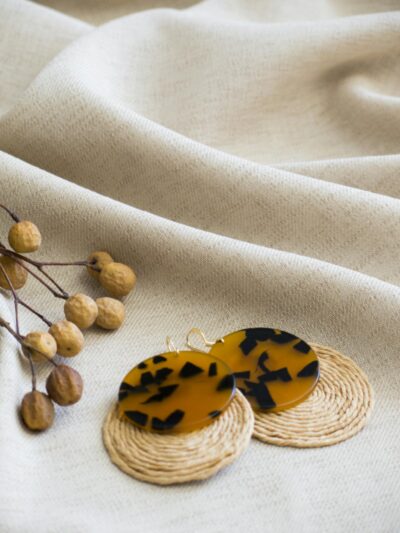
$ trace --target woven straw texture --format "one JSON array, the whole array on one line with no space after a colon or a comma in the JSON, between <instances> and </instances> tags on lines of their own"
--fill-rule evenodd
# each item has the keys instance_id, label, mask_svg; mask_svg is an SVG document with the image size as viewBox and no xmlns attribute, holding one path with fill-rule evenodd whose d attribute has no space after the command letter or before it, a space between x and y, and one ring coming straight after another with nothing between
<instances>
[{"instance_id":1,"label":"woven straw texture","mask_svg":"<svg viewBox=\"0 0 400 533\"><path fill-rule=\"evenodd\" d=\"M350 438L360 431L368 421L373 405L373 392L366 376L354 362L333 349L317 345L312 345L320 360L320 379L315 389L308 399L293 409L276 413L263 414L255 413L254 437L266 443L282 446L290 446L304 448L328 446L339 443Z\"/></svg>"},{"instance_id":2,"label":"woven straw texture","mask_svg":"<svg viewBox=\"0 0 400 533\"><path fill-rule=\"evenodd\" d=\"M145 431L119 419L115 405L109 412L103 426L103 441L113 463L126 473L140 480L161 485L166 485L206 479L234 461L248 446L253 432L254 418L250 405L238 390L235 397L225 412L215 422L200 430L180 435L163 435Z\"/></svg>"}]
</instances>

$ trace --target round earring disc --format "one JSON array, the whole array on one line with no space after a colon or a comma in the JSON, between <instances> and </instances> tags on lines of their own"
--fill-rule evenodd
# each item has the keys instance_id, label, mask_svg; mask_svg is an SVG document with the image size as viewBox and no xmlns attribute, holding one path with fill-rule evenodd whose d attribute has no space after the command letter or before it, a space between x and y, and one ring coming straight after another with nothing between
<instances>
[{"instance_id":1,"label":"round earring disc","mask_svg":"<svg viewBox=\"0 0 400 533\"><path fill-rule=\"evenodd\" d=\"M227 408L235 392L235 379L231 370L227 364L206 353L190 351L168 352L147 359L140 363L127 374L120 386L118 412L126 420L145 430L167 433L177 433L186 432L201 428L209 424Z\"/></svg>"},{"instance_id":2,"label":"round earring disc","mask_svg":"<svg viewBox=\"0 0 400 533\"><path fill-rule=\"evenodd\" d=\"M280 330L267 328L252 328L241 330L227 335L213 345L209 353L222 360L228 364L234 373L238 387L251 404L254 410L271 411L281 411L295 406L307 398L316 386L319 378L319 364L317 355L307 343L292 334Z\"/></svg>"}]
</instances>

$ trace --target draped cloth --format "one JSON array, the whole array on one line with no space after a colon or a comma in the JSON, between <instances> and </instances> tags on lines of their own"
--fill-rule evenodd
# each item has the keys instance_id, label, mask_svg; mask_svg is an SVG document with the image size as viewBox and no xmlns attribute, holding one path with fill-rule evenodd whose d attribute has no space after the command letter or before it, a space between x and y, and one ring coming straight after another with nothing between
<instances>
[{"instance_id":1,"label":"draped cloth","mask_svg":"<svg viewBox=\"0 0 400 533\"><path fill-rule=\"evenodd\" d=\"M0 337L0 529L4 532L243 532L392 532L399 528L400 450L400 287L400 12L397 0L179 0L42 0L1 0L0 9L0 201L40 226L44 241L37 258L83 260L92 250L108 250L116 260L132 265L138 276L137 288L126 301L127 317L124 327L115 333L88 330L84 352L69 362L85 377L85 397L74 407L57 409L56 423L46 434L34 435L22 429L16 409L30 385L29 369L12 337L3 330ZM187 330L200 326L210 339L249 326L270 326L290 331L310 342L329 345L354 359L369 377L376 394L375 410L368 426L352 440L329 448L305 450L267 446L255 440L237 462L206 482L163 488L135 481L112 466L101 441L101 424L116 397L121 377L141 359L164 351L167 334L182 348ZM105 294L80 266L50 270L70 293ZM20 294L54 320L63 318L62 305L31 278ZM1 294L0 315L13 321L13 299ZM44 327L35 317L22 312L22 332ZM10 221L3 214L1 240L5 242ZM40 389L50 369L39 369Z\"/></svg>"}]
</instances>

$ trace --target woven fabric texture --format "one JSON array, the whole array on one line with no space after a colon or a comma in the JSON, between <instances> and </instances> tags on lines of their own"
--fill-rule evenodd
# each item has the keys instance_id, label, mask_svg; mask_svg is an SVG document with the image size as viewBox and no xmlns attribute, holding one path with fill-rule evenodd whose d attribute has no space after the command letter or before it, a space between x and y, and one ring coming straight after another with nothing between
<instances>
[{"instance_id":1,"label":"woven fabric texture","mask_svg":"<svg viewBox=\"0 0 400 533\"><path fill-rule=\"evenodd\" d=\"M19 356L15 341L4 331L0 334L0 528L3 533L63 532L217 533L251 531L255 533L360 533L397 531L400 523L400 422L400 260L400 15L399 0L57 0L1 0L0 9L0 200L38 225L44 237L38 258L83 259L93 250L106 249L120 261L133 265L138 277L137 289L127 300L126 325L114 334L88 330L85 351L70 363L85 377L84 398L72 408L58 409L55 425L48 434L28 435L19 422L16 408L29 387L29 370ZM255 440L234 465L203 482L165 488L138 482L116 469L102 444L101 425L114 402L122 376L140 360L163 351L166 334L181 348L188 330L197 325L212 339L244 327L263 326L280 328L350 356L368 376L376 395L373 417L359 435L336 446L309 449L269 446ZM62 318L62 306L31 280L20 294L54 319ZM104 294L83 269L58 270L58 280L70 291ZM1 294L0 315L12 321L12 300ZM20 316L24 332L43 326L24 311ZM2 241L6 241L9 219L2 215Z\"/></svg>"}]
</instances>

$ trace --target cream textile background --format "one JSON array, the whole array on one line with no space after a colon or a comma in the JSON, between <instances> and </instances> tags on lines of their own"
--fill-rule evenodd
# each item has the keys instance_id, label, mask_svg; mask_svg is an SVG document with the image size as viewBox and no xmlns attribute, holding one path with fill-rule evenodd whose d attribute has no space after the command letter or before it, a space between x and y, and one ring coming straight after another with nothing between
<instances>
[{"instance_id":1,"label":"cream textile background","mask_svg":"<svg viewBox=\"0 0 400 533\"><path fill-rule=\"evenodd\" d=\"M139 278L137 290L127 301L128 319L122 331L111 334L89 331L86 350L71 363L86 379L85 397L77 406L59 411L53 430L33 437L21 428L15 409L29 385L29 373L12 338L3 332L0 338L0 531L5 532L237 532L399 532L400 450L400 288L400 1L377 0L210 0L200 1L48 0L42 3L23 0L0 1L0 166L1 200L39 225L45 238L40 256L81 260L91 249L106 249L135 268ZM269 325L284 328L316 343L327 344L354 358L369 376L376 392L376 406L370 425L355 438L336 447L312 450L282 449L254 442L238 462L207 482L166 489L130 480L111 464L101 442L101 425L124 373L140 359L163 350L168 333L179 345L192 325L200 326L212 337L250 325ZM101 292L82 271L71 269L59 273L59 279L71 291ZM62 303L54 302L31 281L23 291L55 320L62 314ZM12 301L1 295L1 314L12 319ZM40 326L30 315L22 316L26 329ZM9 222L2 217L4 240Z\"/></svg>"}]
</instances>

